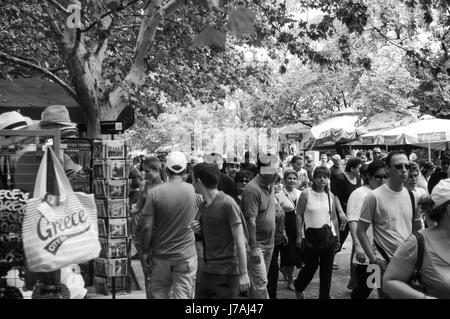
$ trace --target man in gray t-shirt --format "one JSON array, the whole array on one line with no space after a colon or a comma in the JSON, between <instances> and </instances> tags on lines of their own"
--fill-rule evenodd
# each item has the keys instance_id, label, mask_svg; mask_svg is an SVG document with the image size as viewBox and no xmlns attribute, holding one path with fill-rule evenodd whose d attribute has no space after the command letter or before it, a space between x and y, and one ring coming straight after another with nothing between
<instances>
[{"instance_id":1,"label":"man in gray t-shirt","mask_svg":"<svg viewBox=\"0 0 450 319\"><path fill-rule=\"evenodd\" d=\"M190 299L194 297L195 284L197 265L197 259L194 234L190 226L196 214L195 192L193 186L182 181L187 163L184 153L173 152L168 155L166 168L169 178L169 182L157 186L148 192L146 202L142 211L143 219L143 230L142 234L143 246L143 258L151 268L150 282L151 298L160 299L172 298L177 299Z\"/></svg>"},{"instance_id":2,"label":"man in gray t-shirt","mask_svg":"<svg viewBox=\"0 0 450 319\"><path fill-rule=\"evenodd\" d=\"M274 194L274 181L277 174L279 160L276 156L266 155L260 155L258 159L259 173L255 178L246 185L242 196L241 205L244 216L246 219L249 236L248 267L251 285L249 296L252 299L268 299L267 284L267 277L274 246L275 222L275 206L276 200Z\"/></svg>"},{"instance_id":3,"label":"man in gray t-shirt","mask_svg":"<svg viewBox=\"0 0 450 319\"><path fill-rule=\"evenodd\" d=\"M244 219L239 207L232 197L217 189L220 173L216 164L199 163L195 166L193 172L193 184L197 192L203 195L204 201L200 206L197 220L193 222L192 227L194 231L200 230L202 236L205 265L201 276L197 298L202 299L218 298L233 299L237 298L239 291L246 291L250 285L249 277L247 271L246 242L246 229Z\"/></svg>"}]
</instances>

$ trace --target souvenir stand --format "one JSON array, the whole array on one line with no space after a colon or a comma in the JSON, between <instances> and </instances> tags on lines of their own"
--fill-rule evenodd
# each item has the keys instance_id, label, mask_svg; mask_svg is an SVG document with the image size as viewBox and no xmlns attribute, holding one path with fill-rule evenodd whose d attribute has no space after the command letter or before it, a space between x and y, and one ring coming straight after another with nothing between
<instances>
[{"instance_id":1,"label":"souvenir stand","mask_svg":"<svg viewBox=\"0 0 450 319\"><path fill-rule=\"evenodd\" d=\"M128 197L129 191L129 182L128 178L131 164L127 157L127 151L124 142L119 140L111 140L107 141L94 141L93 188L96 200L98 219L98 226L101 248L100 256L94 262L94 285L97 293L107 295L111 292L113 300L117 292L124 292L129 290L129 274L131 270L131 262L129 254L131 245L130 234L130 210Z\"/></svg>"},{"instance_id":2,"label":"souvenir stand","mask_svg":"<svg viewBox=\"0 0 450 319\"><path fill-rule=\"evenodd\" d=\"M2 141L0 153L0 198L1 202L0 219L0 299L17 299L24 298L21 289L24 285L24 279L30 286L34 285L31 274L26 269L22 239L22 223L24 216L25 205L28 199L33 196L34 182L43 152L43 146L50 137L53 141L53 147L58 157L62 160L62 155L60 151L60 129L46 130L42 129L30 130L20 130L2 129L0 135ZM46 274L57 286L59 282L59 271ZM9 275L7 280L5 277L12 272L20 275ZM53 185L48 185L50 190Z\"/></svg>"}]
</instances>

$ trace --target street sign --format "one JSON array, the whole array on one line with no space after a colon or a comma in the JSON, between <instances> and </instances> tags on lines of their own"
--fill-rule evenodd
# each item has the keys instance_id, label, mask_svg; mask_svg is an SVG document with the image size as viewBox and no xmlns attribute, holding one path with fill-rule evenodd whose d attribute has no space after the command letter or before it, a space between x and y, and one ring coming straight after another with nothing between
<instances>
[{"instance_id":1,"label":"street sign","mask_svg":"<svg viewBox=\"0 0 450 319\"><path fill-rule=\"evenodd\" d=\"M101 128L101 134L121 134L124 132L123 121L102 121L100 122Z\"/></svg>"},{"instance_id":2,"label":"street sign","mask_svg":"<svg viewBox=\"0 0 450 319\"><path fill-rule=\"evenodd\" d=\"M300 142L303 138L303 134L301 133L287 133L286 135L286 139L288 139L295 140Z\"/></svg>"}]
</instances>

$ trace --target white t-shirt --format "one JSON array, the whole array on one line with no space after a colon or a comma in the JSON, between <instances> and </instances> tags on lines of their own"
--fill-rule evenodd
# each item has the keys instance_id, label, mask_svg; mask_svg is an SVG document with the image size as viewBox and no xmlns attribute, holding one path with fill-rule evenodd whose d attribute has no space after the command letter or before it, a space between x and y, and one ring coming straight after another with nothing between
<instances>
[{"instance_id":1,"label":"white t-shirt","mask_svg":"<svg viewBox=\"0 0 450 319\"><path fill-rule=\"evenodd\" d=\"M337 236L333 223L331 221L330 208L328 200L328 196L326 192L319 193L310 188L303 191L308 193L308 197L307 202L304 213L304 224L305 230L309 228L320 228L326 224L330 226L332 231L333 235ZM330 195L330 204L333 208L333 199ZM304 237L304 231L303 233L303 239Z\"/></svg>"},{"instance_id":2,"label":"white t-shirt","mask_svg":"<svg viewBox=\"0 0 450 319\"><path fill-rule=\"evenodd\" d=\"M372 224L374 239L384 250L391 259L397 248L412 232L412 213L411 200L408 191L404 186L401 192L395 192L390 189L386 183L366 196L361 210L360 221ZM383 258L381 254L376 250L376 257Z\"/></svg>"},{"instance_id":3,"label":"white t-shirt","mask_svg":"<svg viewBox=\"0 0 450 319\"><path fill-rule=\"evenodd\" d=\"M347 205L347 216L348 222L353 221L358 222L360 218L361 209L363 205L364 199L373 191L369 187L365 186L358 188L352 192L348 200ZM373 232L372 225L370 225L366 232L370 242L373 246ZM362 264L356 260L356 254L353 258L352 263L357 264ZM366 255L366 260L368 264L368 258Z\"/></svg>"}]
</instances>

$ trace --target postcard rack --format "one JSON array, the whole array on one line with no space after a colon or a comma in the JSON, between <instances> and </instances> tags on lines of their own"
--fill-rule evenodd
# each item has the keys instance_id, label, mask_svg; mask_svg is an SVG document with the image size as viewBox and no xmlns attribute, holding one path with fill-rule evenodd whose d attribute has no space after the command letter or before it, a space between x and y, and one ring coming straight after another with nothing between
<instances>
[{"instance_id":1,"label":"postcard rack","mask_svg":"<svg viewBox=\"0 0 450 319\"><path fill-rule=\"evenodd\" d=\"M94 141L93 161L93 188L96 200L98 219L98 226L100 241L102 249L99 258L94 260L94 285L97 293L107 295L111 292L113 300L117 291L126 291L128 284L128 276L131 266L129 252L131 243L129 233L129 183L128 178L131 164L126 155L126 148L124 142L119 140L111 140L109 141Z\"/></svg>"}]
</instances>

